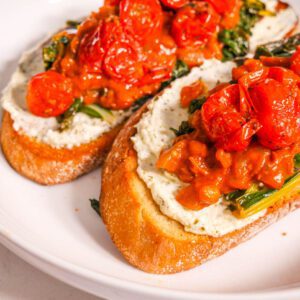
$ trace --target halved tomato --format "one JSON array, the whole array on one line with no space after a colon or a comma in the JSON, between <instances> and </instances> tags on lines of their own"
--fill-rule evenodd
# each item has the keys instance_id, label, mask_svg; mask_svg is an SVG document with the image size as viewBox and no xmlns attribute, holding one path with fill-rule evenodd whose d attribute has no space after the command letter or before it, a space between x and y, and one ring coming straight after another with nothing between
<instances>
[{"instance_id":1,"label":"halved tomato","mask_svg":"<svg viewBox=\"0 0 300 300\"><path fill-rule=\"evenodd\" d=\"M103 64L103 68L107 76L113 79L121 81L128 84L135 84L142 78L144 74L142 64L139 58L139 52L132 41L128 39L127 40L123 39L124 40L117 40L112 43L105 56Z\"/></svg>"},{"instance_id":2,"label":"halved tomato","mask_svg":"<svg viewBox=\"0 0 300 300\"><path fill-rule=\"evenodd\" d=\"M267 78L251 87L249 92L254 106L256 110L257 117L262 126L262 128L258 131L257 135L261 144L266 147L272 149L277 149L289 146L298 140L300 136L300 128L297 122L296 99L298 92L298 87L284 84L272 78Z\"/></svg>"},{"instance_id":3,"label":"halved tomato","mask_svg":"<svg viewBox=\"0 0 300 300\"><path fill-rule=\"evenodd\" d=\"M132 35L137 41L144 42L154 36L161 30L163 22L163 14L161 6L158 0L121 0L120 5L120 20L126 32Z\"/></svg>"},{"instance_id":4,"label":"halved tomato","mask_svg":"<svg viewBox=\"0 0 300 300\"><path fill-rule=\"evenodd\" d=\"M101 38L102 22L101 22L98 27L94 30L85 34L82 39L80 44L78 56L79 58L79 62L80 66L94 72L101 72L102 67L102 63L105 51L102 44Z\"/></svg>"},{"instance_id":5,"label":"halved tomato","mask_svg":"<svg viewBox=\"0 0 300 300\"><path fill-rule=\"evenodd\" d=\"M217 12L217 13L222 14L222 15L231 13L234 9L237 4L237 0L205 0L208 2L212 5Z\"/></svg>"},{"instance_id":6,"label":"halved tomato","mask_svg":"<svg viewBox=\"0 0 300 300\"><path fill-rule=\"evenodd\" d=\"M174 38L176 42L179 47L196 46L202 46L206 44L211 36L216 32L218 24L220 20L219 16L210 4L205 2L192 2L179 10L178 11L173 21L171 31Z\"/></svg>"},{"instance_id":7,"label":"halved tomato","mask_svg":"<svg viewBox=\"0 0 300 300\"><path fill-rule=\"evenodd\" d=\"M248 112L241 109L240 102L240 88L238 84L234 84L228 86L217 92L211 95L203 105L201 113L203 126L208 137L214 142L216 142L216 146L227 151L240 151L244 149L249 145L251 138L260 128L259 123L255 120L247 120Z\"/></svg>"},{"instance_id":8,"label":"halved tomato","mask_svg":"<svg viewBox=\"0 0 300 300\"><path fill-rule=\"evenodd\" d=\"M28 85L27 98L27 103L29 111L38 116L46 118L49 117L54 117L58 116L62 114L70 107L74 100L74 89L73 84L71 79L67 78L63 75L54 71L47 71L33 76Z\"/></svg>"}]
</instances>

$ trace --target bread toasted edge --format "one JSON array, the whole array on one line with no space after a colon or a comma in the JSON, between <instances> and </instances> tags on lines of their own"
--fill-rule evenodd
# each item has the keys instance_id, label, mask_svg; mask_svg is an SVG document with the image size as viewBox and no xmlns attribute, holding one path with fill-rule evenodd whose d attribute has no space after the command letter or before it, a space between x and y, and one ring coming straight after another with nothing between
<instances>
[{"instance_id":1,"label":"bread toasted edge","mask_svg":"<svg viewBox=\"0 0 300 300\"><path fill-rule=\"evenodd\" d=\"M213 237L205 235L198 235L186 232L182 225L162 214L153 199L150 191L139 177L136 171L137 165L137 157L130 138L136 133L134 125L140 120L142 113L148 108L144 107L134 114L118 135L104 165L102 177L102 189L100 197L101 209L101 215L113 242L128 262L134 266L146 272L160 274L169 274L183 271L197 266L224 253L255 235L268 226L295 209L300 205L300 194L290 195L274 206L268 209L265 215L242 229L236 230L221 237Z\"/></svg>"},{"instance_id":2,"label":"bread toasted edge","mask_svg":"<svg viewBox=\"0 0 300 300\"><path fill-rule=\"evenodd\" d=\"M42 185L52 185L64 183L71 181L84 174L88 173L102 164L121 126L117 126L110 131L104 134L92 142L70 149L65 148L57 149L30 137L16 131L13 127L13 120L8 112L4 110L3 115L0 141L4 155L10 165L21 175Z\"/></svg>"}]
</instances>

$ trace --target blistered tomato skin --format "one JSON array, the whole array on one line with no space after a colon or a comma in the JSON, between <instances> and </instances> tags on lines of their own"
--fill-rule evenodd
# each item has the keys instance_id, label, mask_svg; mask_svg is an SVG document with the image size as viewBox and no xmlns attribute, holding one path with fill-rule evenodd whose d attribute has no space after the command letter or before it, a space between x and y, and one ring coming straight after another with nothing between
<instances>
[{"instance_id":1,"label":"blistered tomato skin","mask_svg":"<svg viewBox=\"0 0 300 300\"><path fill-rule=\"evenodd\" d=\"M174 38L176 42L179 47L198 46L202 46L206 44L211 36L216 32L217 28L220 18L213 8L209 3L205 2L191 2L190 4L177 11L177 13L173 21L171 31Z\"/></svg>"},{"instance_id":2,"label":"blistered tomato skin","mask_svg":"<svg viewBox=\"0 0 300 300\"><path fill-rule=\"evenodd\" d=\"M256 109L256 113L259 121L263 127L257 133L260 143L266 147L274 150L286 147L291 145L299 139L300 131L299 126L297 123L297 115L295 110L296 104L296 86L292 87L288 85L284 85L276 80L268 78L263 81L258 83L250 89L250 94L253 104Z\"/></svg>"},{"instance_id":3,"label":"blistered tomato skin","mask_svg":"<svg viewBox=\"0 0 300 300\"><path fill-rule=\"evenodd\" d=\"M93 30L85 34L82 39L79 49L79 62L82 68L86 69L88 71L101 73L102 71L104 57L106 53L112 44L117 40L125 40L126 36L120 23L117 18L112 18L104 21L100 21L98 26Z\"/></svg>"},{"instance_id":4,"label":"blistered tomato skin","mask_svg":"<svg viewBox=\"0 0 300 300\"><path fill-rule=\"evenodd\" d=\"M107 51L112 44L116 41L128 39L127 35L124 31L124 29L121 24L119 19L115 17L111 17L113 18L109 18L102 22L101 31L101 44L105 51Z\"/></svg>"},{"instance_id":5,"label":"blistered tomato skin","mask_svg":"<svg viewBox=\"0 0 300 300\"><path fill-rule=\"evenodd\" d=\"M212 5L217 12L218 13L223 15L226 14L231 13L234 9L237 4L237 0L205 0L208 2Z\"/></svg>"},{"instance_id":6,"label":"blistered tomato skin","mask_svg":"<svg viewBox=\"0 0 300 300\"><path fill-rule=\"evenodd\" d=\"M157 83L170 79L174 68L176 63L176 45L174 41L171 37L165 35L161 35L160 37L154 40L151 44L144 47L143 56L143 65L144 75L139 82L139 86Z\"/></svg>"},{"instance_id":7,"label":"blistered tomato skin","mask_svg":"<svg viewBox=\"0 0 300 300\"><path fill-rule=\"evenodd\" d=\"M56 72L52 71L48 71L36 75L31 79L28 85L27 98L27 103L29 111L35 115L46 118L49 117L55 117L60 115L64 113L70 106L74 100L74 90L72 81L64 76Z\"/></svg>"},{"instance_id":8,"label":"blistered tomato skin","mask_svg":"<svg viewBox=\"0 0 300 300\"><path fill-rule=\"evenodd\" d=\"M104 70L107 76L113 79L119 80L125 83L130 84L136 84L143 76L143 69L141 64L139 61L139 55L138 50L134 47L134 43L130 43L130 40L117 41L111 45L106 54L104 61Z\"/></svg>"},{"instance_id":9,"label":"blistered tomato skin","mask_svg":"<svg viewBox=\"0 0 300 300\"><path fill-rule=\"evenodd\" d=\"M100 23L100 24L94 31L86 33L83 38L80 45L79 52L79 63L82 68L85 68L93 72L101 72L102 68L102 63L105 51L102 45L101 39L101 35L102 23Z\"/></svg>"},{"instance_id":10,"label":"blistered tomato skin","mask_svg":"<svg viewBox=\"0 0 300 300\"><path fill-rule=\"evenodd\" d=\"M126 32L132 35L137 41L144 42L159 33L162 28L163 22L163 13L162 8L158 0L121 0L120 5L120 20Z\"/></svg>"},{"instance_id":11,"label":"blistered tomato skin","mask_svg":"<svg viewBox=\"0 0 300 300\"><path fill-rule=\"evenodd\" d=\"M184 6L189 3L189 0L161 0L162 4L166 7L173 9L178 9Z\"/></svg>"}]
</instances>

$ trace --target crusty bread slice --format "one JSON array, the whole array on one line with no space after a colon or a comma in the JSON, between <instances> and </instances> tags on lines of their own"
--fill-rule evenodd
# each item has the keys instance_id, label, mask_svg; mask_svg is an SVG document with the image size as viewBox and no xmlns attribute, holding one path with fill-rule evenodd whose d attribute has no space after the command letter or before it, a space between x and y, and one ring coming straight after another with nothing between
<instances>
[{"instance_id":1,"label":"crusty bread slice","mask_svg":"<svg viewBox=\"0 0 300 300\"><path fill-rule=\"evenodd\" d=\"M110 131L104 134L97 139L89 143L70 149L63 148L61 149L56 149L46 144L29 137L14 130L13 125L13 121L8 112L4 111L2 123L1 134L0 140L3 152L7 160L14 169L20 174L38 183L45 185L52 185L71 181L84 174L89 172L99 166L103 161L110 148L113 141L119 131L121 126L117 126Z\"/></svg>"},{"instance_id":2,"label":"crusty bread slice","mask_svg":"<svg viewBox=\"0 0 300 300\"><path fill-rule=\"evenodd\" d=\"M101 213L105 224L114 243L129 263L146 272L165 274L174 273L189 269L201 264L208 260L221 255L232 248L247 240L300 205L300 194L289 195L279 203L267 211L266 215L247 226L218 238L204 235L198 235L186 232L181 224L163 215L155 203L149 190L136 172L137 164L137 157L130 138L136 133L134 125L140 120L142 113L148 108L145 106L135 113L121 131L116 139L104 165L102 177L102 190L100 198L101 204Z\"/></svg>"}]
</instances>

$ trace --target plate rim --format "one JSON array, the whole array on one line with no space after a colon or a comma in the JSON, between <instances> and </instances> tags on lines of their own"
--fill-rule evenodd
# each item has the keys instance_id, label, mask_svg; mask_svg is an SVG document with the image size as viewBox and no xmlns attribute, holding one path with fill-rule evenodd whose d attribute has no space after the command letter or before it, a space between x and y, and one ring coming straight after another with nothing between
<instances>
[{"instance_id":1,"label":"plate rim","mask_svg":"<svg viewBox=\"0 0 300 300\"><path fill-rule=\"evenodd\" d=\"M62 272L71 276L70 278L75 275L79 280L86 280L102 284L110 288L116 288L132 294L138 293L162 299L171 299L200 300L213 300L217 299L228 300L255 300L259 299L264 300L295 299L299 299L300 293L300 287L290 288L281 287L280 289L270 290L261 290L257 292L218 293L214 292L204 292L204 293L175 290L138 283L118 278L98 272L92 271L72 263L66 261L35 246L16 234L7 231L4 226L0 224L0 243L27 262L43 272L48 274L55 278L86 292L99 296L104 296L89 290L86 286L79 286L75 284L75 280L69 280L57 276L57 273ZM54 271L42 268L41 264L45 264L52 267ZM28 257L31 257L38 262L34 264Z\"/></svg>"},{"instance_id":2,"label":"plate rim","mask_svg":"<svg viewBox=\"0 0 300 300\"><path fill-rule=\"evenodd\" d=\"M76 288L98 296L104 296L96 292L89 290L88 286L84 284L84 280L94 283L102 284L108 288L120 290L127 293L144 295L158 299L191 300L239 300L237 299L246 300L296 300L300 298L300 287L290 287L284 288L284 285L278 289L266 290L260 290L256 292L219 293L213 292L198 292L175 290L162 287L153 286L121 279L113 276L90 270L79 265L67 261L41 248L35 244L27 241L19 235L13 232L8 231L4 222L0 226L0 243L28 263L36 268L49 275ZM0 120L2 110L0 108ZM1 149L0 150L0 155L3 155ZM81 286L77 283L81 281Z\"/></svg>"}]
</instances>

